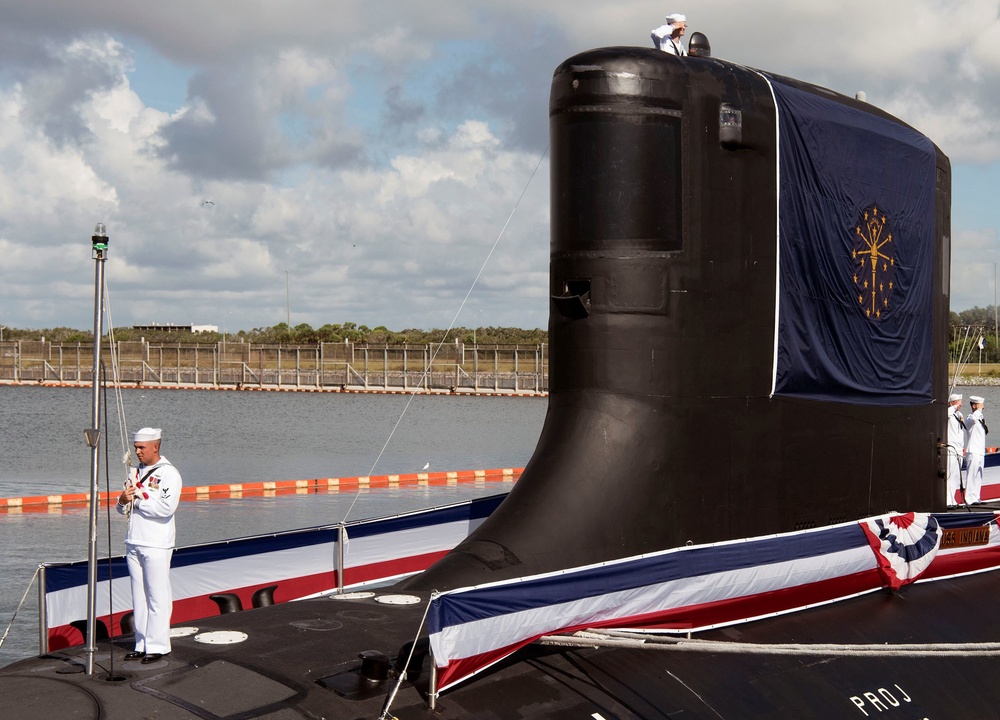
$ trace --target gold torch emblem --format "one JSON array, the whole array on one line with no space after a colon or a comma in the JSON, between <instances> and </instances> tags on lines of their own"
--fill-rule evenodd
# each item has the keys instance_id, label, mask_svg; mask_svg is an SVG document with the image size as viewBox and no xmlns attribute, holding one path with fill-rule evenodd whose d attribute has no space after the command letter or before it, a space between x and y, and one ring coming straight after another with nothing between
<instances>
[{"instance_id":1,"label":"gold torch emblem","mask_svg":"<svg viewBox=\"0 0 1000 720\"><path fill-rule=\"evenodd\" d=\"M894 286L894 272L895 268L893 238L886 215L874 205L864 211L855 230L855 245L851 255L856 264L854 275L858 304L869 319L878 320L888 311L890 296Z\"/></svg>"}]
</instances>

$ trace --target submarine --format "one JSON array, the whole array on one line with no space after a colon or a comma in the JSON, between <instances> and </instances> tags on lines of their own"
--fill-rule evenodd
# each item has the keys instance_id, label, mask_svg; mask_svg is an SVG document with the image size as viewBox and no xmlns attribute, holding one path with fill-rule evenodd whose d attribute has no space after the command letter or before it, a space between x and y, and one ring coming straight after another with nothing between
<instances>
[{"instance_id":1,"label":"submarine","mask_svg":"<svg viewBox=\"0 0 1000 720\"><path fill-rule=\"evenodd\" d=\"M951 178L949 159L926 136L872 105L817 86L713 57L700 41L700 53L681 58L651 49L612 47L581 52L557 66L551 87L550 393L547 414L535 451L513 490L480 526L431 567L388 588L277 604L197 620L198 632L219 642L176 636L171 653L150 664L125 663L128 635L98 641L97 673L87 675L79 646L53 651L0 669L4 706L24 718L136 719L467 718L995 718L1000 701L1000 630L994 601L1000 555L996 505L950 508L945 494Z\"/></svg>"}]
</instances>

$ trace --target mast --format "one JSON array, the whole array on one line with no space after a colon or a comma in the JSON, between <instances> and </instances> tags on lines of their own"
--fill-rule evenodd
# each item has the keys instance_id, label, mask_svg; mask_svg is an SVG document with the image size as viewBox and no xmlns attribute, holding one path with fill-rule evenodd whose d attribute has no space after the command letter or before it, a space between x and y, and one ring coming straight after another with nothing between
<instances>
[{"instance_id":1,"label":"mast","mask_svg":"<svg viewBox=\"0 0 1000 720\"><path fill-rule=\"evenodd\" d=\"M96 625L97 535L97 520L99 496L98 474L100 435L100 385L101 341L103 330L104 271L108 243L105 224L97 223L92 238L92 256L95 261L95 291L92 409L91 427L84 431L91 451L91 476L89 509L88 582L87 607L86 673L92 676L96 649L95 632Z\"/></svg>"}]
</instances>

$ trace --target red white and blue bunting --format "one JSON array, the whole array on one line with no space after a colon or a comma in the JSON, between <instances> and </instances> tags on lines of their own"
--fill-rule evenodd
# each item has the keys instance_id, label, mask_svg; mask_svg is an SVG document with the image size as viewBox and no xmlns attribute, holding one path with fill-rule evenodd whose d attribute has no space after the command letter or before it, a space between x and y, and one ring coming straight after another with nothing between
<instances>
[{"instance_id":1,"label":"red white and blue bunting","mask_svg":"<svg viewBox=\"0 0 1000 720\"><path fill-rule=\"evenodd\" d=\"M894 590L914 581L929 567L939 549L942 535L938 522L931 514L910 512L869 519L861 523L878 563L878 568L884 584Z\"/></svg>"},{"instance_id":2,"label":"red white and blue bunting","mask_svg":"<svg viewBox=\"0 0 1000 720\"><path fill-rule=\"evenodd\" d=\"M430 642L438 677L437 686L440 692L470 677L544 635L571 632L588 628L622 628L666 632L689 632L732 624L820 605L885 588L895 589L926 577L939 577L1000 567L1000 533L993 513L965 513L960 516L907 513L888 515L820 529L677 549L585 567L455 590L433 596L428 614ZM942 549L943 528L959 523L978 530L989 541L977 547Z\"/></svg>"}]
</instances>

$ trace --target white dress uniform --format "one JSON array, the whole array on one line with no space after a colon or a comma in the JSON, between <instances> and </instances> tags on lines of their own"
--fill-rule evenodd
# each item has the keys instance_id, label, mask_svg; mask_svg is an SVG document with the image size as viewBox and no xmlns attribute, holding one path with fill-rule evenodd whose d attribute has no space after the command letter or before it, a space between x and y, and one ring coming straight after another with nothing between
<instances>
[{"instance_id":1,"label":"white dress uniform","mask_svg":"<svg viewBox=\"0 0 1000 720\"><path fill-rule=\"evenodd\" d=\"M955 405L948 405L947 434L948 455L947 468L947 506L956 506L959 502L956 498L963 485L961 471L964 453L966 435L965 420ZM953 395L949 399L949 403L963 399L961 395Z\"/></svg>"},{"instance_id":2,"label":"white dress uniform","mask_svg":"<svg viewBox=\"0 0 1000 720\"><path fill-rule=\"evenodd\" d=\"M965 425L967 432L967 444L966 453L967 463L965 499L967 504L978 503L980 499L985 452L988 429L985 423L983 411L980 407L965 417ZM983 398L970 396L970 402L980 404L984 402Z\"/></svg>"},{"instance_id":3,"label":"white dress uniform","mask_svg":"<svg viewBox=\"0 0 1000 720\"><path fill-rule=\"evenodd\" d=\"M149 654L166 654L170 652L170 623L172 608L172 596L169 577L169 568L176 537L174 515L179 503L182 485L181 474L167 459L161 456L156 464L130 471L130 480L137 489L130 516L125 540L126 548L126 559L130 575L135 631L135 651ZM127 514L127 506L118 504L118 513Z\"/></svg>"},{"instance_id":4,"label":"white dress uniform","mask_svg":"<svg viewBox=\"0 0 1000 720\"><path fill-rule=\"evenodd\" d=\"M662 51L682 57L688 54L679 40L673 40L672 35L674 31L673 23L680 22L686 22L685 16L678 14L674 14L666 17L667 23L658 27L651 32L651 37L653 41L654 47Z\"/></svg>"}]
</instances>

